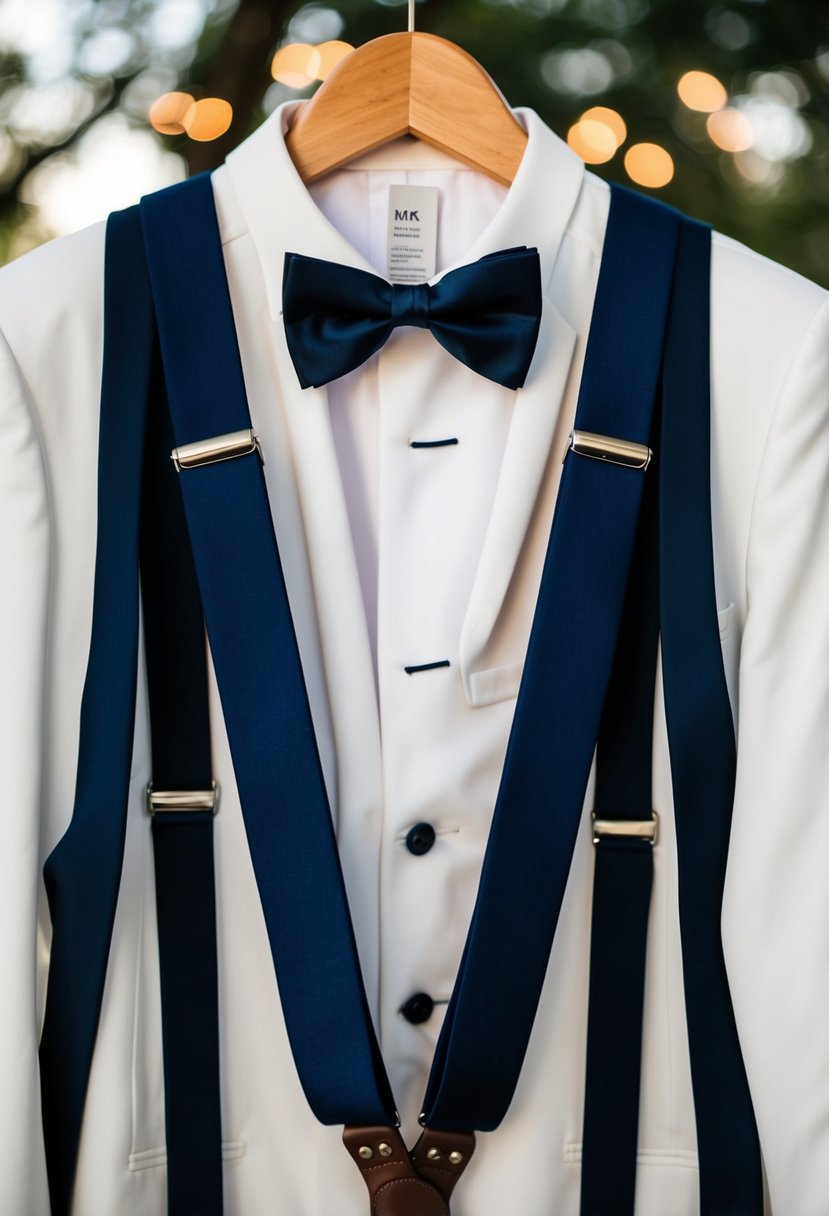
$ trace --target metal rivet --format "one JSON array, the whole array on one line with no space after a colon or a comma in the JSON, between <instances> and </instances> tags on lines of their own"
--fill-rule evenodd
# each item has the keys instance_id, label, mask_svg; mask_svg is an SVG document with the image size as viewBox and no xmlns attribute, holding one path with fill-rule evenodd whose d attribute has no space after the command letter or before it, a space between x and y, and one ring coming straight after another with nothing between
<instances>
[{"instance_id":1,"label":"metal rivet","mask_svg":"<svg viewBox=\"0 0 829 1216\"><path fill-rule=\"evenodd\" d=\"M431 1160L439 1160L441 1156L440 1150L436 1148L430 1148L427 1153L427 1158Z\"/></svg>"},{"instance_id":2,"label":"metal rivet","mask_svg":"<svg viewBox=\"0 0 829 1216\"><path fill-rule=\"evenodd\" d=\"M358 1156L363 1159L367 1160L373 1157L373 1151L371 1147L367 1146L361 1146L358 1150Z\"/></svg>"},{"instance_id":3,"label":"metal rivet","mask_svg":"<svg viewBox=\"0 0 829 1216\"><path fill-rule=\"evenodd\" d=\"M452 1151L449 1155L449 1161L455 1165L459 1165L463 1160L463 1154L458 1151Z\"/></svg>"},{"instance_id":4,"label":"metal rivet","mask_svg":"<svg viewBox=\"0 0 829 1216\"><path fill-rule=\"evenodd\" d=\"M384 1142L379 1144L378 1149L379 1154L383 1157L388 1157L392 1155L393 1151L392 1147Z\"/></svg>"}]
</instances>

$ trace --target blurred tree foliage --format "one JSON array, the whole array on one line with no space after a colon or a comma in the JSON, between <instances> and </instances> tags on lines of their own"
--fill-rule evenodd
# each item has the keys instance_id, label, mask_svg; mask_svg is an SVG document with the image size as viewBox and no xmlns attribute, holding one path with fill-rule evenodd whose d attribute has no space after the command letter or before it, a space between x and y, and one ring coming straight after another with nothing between
<instances>
[{"instance_id":1,"label":"blurred tree foliage","mask_svg":"<svg viewBox=\"0 0 829 1216\"><path fill-rule=\"evenodd\" d=\"M486 67L512 105L532 106L563 137L586 107L609 104L624 116L629 139L610 161L593 169L604 176L626 182L623 154L630 142L650 141L666 147L675 161L675 178L658 194L685 211L829 286L829 7L824 0L735 0L720 5L694 0L427 0L417 5L417 27L460 43ZM357 45L377 35L406 29L406 7L397 0L331 0L300 5L289 0L65 0L73 12L70 49L62 78L40 83L30 58L12 45L0 46L0 253L10 249L32 206L25 202L27 177L45 160L72 150L86 131L112 111L122 112L133 126L147 127L148 104L168 89L185 88L195 96L219 96L232 103L235 118L226 136L201 144L179 135L156 138L185 159L191 172L215 166L283 98L309 95L272 82L269 66L280 44L340 38ZM756 134L753 148L736 154L719 150L706 133L706 115L689 110L679 99L675 85L684 72L695 69L711 72L725 85L731 102L749 116ZM181 21L183 6L193 31L185 43L165 36L170 22Z\"/></svg>"}]
</instances>

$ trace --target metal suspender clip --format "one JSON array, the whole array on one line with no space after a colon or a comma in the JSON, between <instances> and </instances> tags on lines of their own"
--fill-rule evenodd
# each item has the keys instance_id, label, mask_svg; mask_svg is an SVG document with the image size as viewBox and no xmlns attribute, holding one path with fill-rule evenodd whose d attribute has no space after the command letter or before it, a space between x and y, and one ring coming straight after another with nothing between
<instances>
[{"instance_id":1,"label":"metal suspender clip","mask_svg":"<svg viewBox=\"0 0 829 1216\"><path fill-rule=\"evenodd\" d=\"M647 445L632 441L625 440L579 430L573 430L569 438L568 448L565 455L572 451L577 454L634 469L646 470L652 457L652 451Z\"/></svg>"},{"instance_id":2,"label":"metal suspender clip","mask_svg":"<svg viewBox=\"0 0 829 1216\"><path fill-rule=\"evenodd\" d=\"M630 820L598 818L594 812L592 816L593 842L596 846L603 837L620 837L647 840L652 846L657 843L658 835L658 815L654 810L648 820Z\"/></svg>"},{"instance_id":3,"label":"metal suspender clip","mask_svg":"<svg viewBox=\"0 0 829 1216\"><path fill-rule=\"evenodd\" d=\"M176 471L197 467L257 452L263 465L264 456L260 441L254 428L245 429L182 445L173 449L171 455Z\"/></svg>"},{"instance_id":4,"label":"metal suspender clip","mask_svg":"<svg viewBox=\"0 0 829 1216\"><path fill-rule=\"evenodd\" d=\"M171 812L211 810L215 816L218 810L219 788L214 780L210 790L153 790L152 782L148 783L146 790L146 809L148 814L152 815L158 812Z\"/></svg>"}]
</instances>

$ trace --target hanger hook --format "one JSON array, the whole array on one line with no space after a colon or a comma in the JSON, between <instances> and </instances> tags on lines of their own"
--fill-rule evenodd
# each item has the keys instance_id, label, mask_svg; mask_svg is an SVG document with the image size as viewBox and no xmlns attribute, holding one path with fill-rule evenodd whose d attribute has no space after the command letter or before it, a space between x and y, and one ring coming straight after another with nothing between
<instances>
[{"instance_id":1,"label":"hanger hook","mask_svg":"<svg viewBox=\"0 0 829 1216\"><path fill-rule=\"evenodd\" d=\"M408 32L413 33L415 29L415 0L408 0Z\"/></svg>"}]
</instances>

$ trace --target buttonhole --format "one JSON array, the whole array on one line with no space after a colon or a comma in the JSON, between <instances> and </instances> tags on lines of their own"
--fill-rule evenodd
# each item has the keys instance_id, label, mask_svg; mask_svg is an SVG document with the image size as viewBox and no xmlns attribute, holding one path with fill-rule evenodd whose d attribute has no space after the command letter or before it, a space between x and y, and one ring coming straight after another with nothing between
<instances>
[{"instance_id":1,"label":"buttonhole","mask_svg":"<svg viewBox=\"0 0 829 1216\"><path fill-rule=\"evenodd\" d=\"M439 440L423 441L409 440L409 446L413 448L429 448L453 445L457 445L459 441L457 437L453 437Z\"/></svg>"},{"instance_id":2,"label":"buttonhole","mask_svg":"<svg viewBox=\"0 0 829 1216\"><path fill-rule=\"evenodd\" d=\"M408 674L412 674L418 672L443 667L449 667L451 662L447 659L416 665L408 665L404 667L404 671Z\"/></svg>"}]
</instances>

